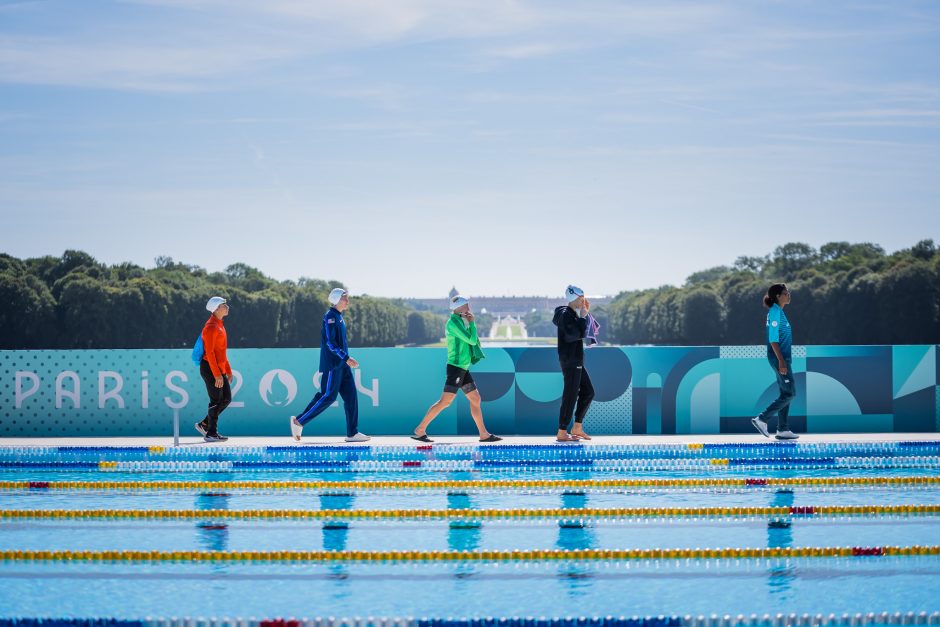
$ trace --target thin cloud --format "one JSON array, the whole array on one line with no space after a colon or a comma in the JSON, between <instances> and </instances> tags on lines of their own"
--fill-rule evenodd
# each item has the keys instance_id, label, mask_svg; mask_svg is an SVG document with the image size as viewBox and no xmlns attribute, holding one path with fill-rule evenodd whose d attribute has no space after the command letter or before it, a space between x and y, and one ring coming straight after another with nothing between
<instances>
[{"instance_id":1,"label":"thin cloud","mask_svg":"<svg viewBox=\"0 0 940 627\"><path fill-rule=\"evenodd\" d=\"M545 43L531 43L493 48L485 51L484 54L489 56L507 59L521 60L547 57L562 53L577 50L578 46L567 46Z\"/></svg>"},{"instance_id":2,"label":"thin cloud","mask_svg":"<svg viewBox=\"0 0 940 627\"><path fill-rule=\"evenodd\" d=\"M0 37L0 82L62 85L125 90L189 91L229 87L250 80L261 80L261 71L279 63L338 52L386 45L446 41L469 41L468 54L506 60L541 58L614 43L625 37L654 37L694 31L716 23L724 11L708 5L650 3L624 7L614 1L575 7L563 2L542 3L529 0L402 0L395 2L376 0L270 0L260 3L250 0L125 0L125 4L146 6L157 9L154 28L121 37L138 29L131 18L111 17L107 28L99 28L90 14L87 28L67 30L59 34L10 32ZM573 34L570 42L559 44L551 40L564 32ZM526 37L529 42L499 40ZM54 2L47 10L52 21Z\"/></svg>"},{"instance_id":3,"label":"thin cloud","mask_svg":"<svg viewBox=\"0 0 940 627\"><path fill-rule=\"evenodd\" d=\"M0 81L14 83L47 84L139 90L168 91L192 91L208 87L203 80L244 69L245 65L258 65L286 56L285 52L276 48L250 46L246 45L228 49L213 47L180 47L150 44L104 43L99 44L47 37L3 36L0 40Z\"/></svg>"}]
</instances>

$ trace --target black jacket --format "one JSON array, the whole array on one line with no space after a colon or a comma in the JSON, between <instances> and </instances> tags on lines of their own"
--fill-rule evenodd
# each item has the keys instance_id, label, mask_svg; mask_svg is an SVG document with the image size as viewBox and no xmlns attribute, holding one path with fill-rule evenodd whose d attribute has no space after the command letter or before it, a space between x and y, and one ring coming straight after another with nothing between
<instances>
[{"instance_id":1,"label":"black jacket","mask_svg":"<svg viewBox=\"0 0 940 627\"><path fill-rule=\"evenodd\" d=\"M567 306L560 306L555 309L553 323L558 327L557 336L558 341L557 346L561 366L583 366L584 360L584 351L583 340L586 336L587 326L587 318L581 318L575 310Z\"/></svg>"}]
</instances>

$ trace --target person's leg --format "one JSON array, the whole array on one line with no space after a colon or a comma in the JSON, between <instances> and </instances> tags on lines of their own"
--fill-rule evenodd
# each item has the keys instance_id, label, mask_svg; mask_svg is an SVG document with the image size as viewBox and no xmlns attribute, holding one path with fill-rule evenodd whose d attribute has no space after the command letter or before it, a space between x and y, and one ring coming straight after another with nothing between
<instances>
[{"instance_id":1,"label":"person's leg","mask_svg":"<svg viewBox=\"0 0 940 627\"><path fill-rule=\"evenodd\" d=\"M562 369L564 384L559 415L559 427L557 437L561 440L568 439L567 431L572 419L580 387L580 381L582 372L582 368L578 367L564 367L563 365Z\"/></svg>"},{"instance_id":2,"label":"person's leg","mask_svg":"<svg viewBox=\"0 0 940 627\"><path fill-rule=\"evenodd\" d=\"M346 423L347 437L352 437L358 433L358 398L354 376L352 369L348 366L343 366L344 371L339 388L339 394L343 400L346 418Z\"/></svg>"},{"instance_id":3,"label":"person's leg","mask_svg":"<svg viewBox=\"0 0 940 627\"><path fill-rule=\"evenodd\" d=\"M200 362L200 374L206 386L207 394L209 398L208 407L206 416L201 423L207 435L215 432L215 423L217 422L219 407L223 400L223 388L219 388L215 387L215 378L207 361Z\"/></svg>"},{"instance_id":4,"label":"person's leg","mask_svg":"<svg viewBox=\"0 0 940 627\"><path fill-rule=\"evenodd\" d=\"M765 422L771 417L778 413L782 408L788 406L792 397L787 388L782 375L777 372L777 381L779 393L777 398L769 404L765 410L759 414L758 418Z\"/></svg>"},{"instance_id":5,"label":"person's leg","mask_svg":"<svg viewBox=\"0 0 940 627\"><path fill-rule=\"evenodd\" d=\"M777 411L778 420L777 423L777 432L789 431L788 424L788 418L790 406L796 395L795 379L792 370L792 366L789 362L787 363L788 371L787 375L781 375L778 371L778 384L780 388L782 401Z\"/></svg>"},{"instance_id":6,"label":"person's leg","mask_svg":"<svg viewBox=\"0 0 940 627\"><path fill-rule=\"evenodd\" d=\"M481 404L482 398L477 389L474 386L468 393L465 389L465 394L470 404L471 416L478 430L480 439L482 440L488 438L490 435L486 428L483 420Z\"/></svg>"},{"instance_id":7,"label":"person's leg","mask_svg":"<svg viewBox=\"0 0 940 627\"><path fill-rule=\"evenodd\" d=\"M418 436L426 435L427 426L445 409L451 405L456 396L456 392L450 392L445 389L439 400L432 404L419 424L414 430L414 434Z\"/></svg>"},{"instance_id":8,"label":"person's leg","mask_svg":"<svg viewBox=\"0 0 940 627\"><path fill-rule=\"evenodd\" d=\"M457 391L463 384L464 377L469 374L467 371L447 363L445 370L445 381L442 396L428 410L420 423L414 430L414 434L419 437L426 436L426 430L429 425L439 414L442 411L451 405L456 396Z\"/></svg>"},{"instance_id":9,"label":"person's leg","mask_svg":"<svg viewBox=\"0 0 940 627\"><path fill-rule=\"evenodd\" d=\"M584 432L582 424L588 410L595 395L595 391L586 368L582 368L578 392L577 405L575 412L575 423L571 430L572 435L588 436Z\"/></svg>"},{"instance_id":10,"label":"person's leg","mask_svg":"<svg viewBox=\"0 0 940 627\"><path fill-rule=\"evenodd\" d=\"M321 379L321 391L317 393L303 413L296 418L296 422L302 426L330 407L337 397L339 392L342 375L342 368L338 368L326 373Z\"/></svg>"},{"instance_id":11,"label":"person's leg","mask_svg":"<svg viewBox=\"0 0 940 627\"><path fill-rule=\"evenodd\" d=\"M207 395L209 398L208 407L212 408L213 402L213 397L215 392L214 381L214 377L211 376L211 370L206 361L200 361L200 375L206 387ZM203 419L196 424L196 428L202 433L207 433L208 420L209 420L207 408L207 412Z\"/></svg>"},{"instance_id":12,"label":"person's leg","mask_svg":"<svg viewBox=\"0 0 940 627\"><path fill-rule=\"evenodd\" d=\"M219 396L220 396L217 406L214 419L211 423L211 430L208 432L213 435L218 435L218 421L221 414L230 404L232 399L231 386L228 378L223 376L223 384L222 388L217 388L220 392Z\"/></svg>"}]
</instances>

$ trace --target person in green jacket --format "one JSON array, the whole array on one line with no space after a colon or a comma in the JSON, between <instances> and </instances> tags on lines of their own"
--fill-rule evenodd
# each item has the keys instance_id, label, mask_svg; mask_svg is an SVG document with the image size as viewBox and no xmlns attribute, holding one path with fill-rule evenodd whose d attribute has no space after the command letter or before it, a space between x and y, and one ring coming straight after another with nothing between
<instances>
[{"instance_id":1,"label":"person in green jacket","mask_svg":"<svg viewBox=\"0 0 940 627\"><path fill-rule=\"evenodd\" d=\"M446 325L445 332L448 350L448 357L444 390L439 400L430 407L422 421L415 429L412 438L424 442L433 442L426 434L427 427L444 409L451 405L456 396L458 390L463 390L470 404L472 417L478 430L481 442L497 442L503 439L488 432L483 421L481 406L481 397L468 368L485 358L468 300L458 295L451 298L450 307L452 313Z\"/></svg>"}]
</instances>

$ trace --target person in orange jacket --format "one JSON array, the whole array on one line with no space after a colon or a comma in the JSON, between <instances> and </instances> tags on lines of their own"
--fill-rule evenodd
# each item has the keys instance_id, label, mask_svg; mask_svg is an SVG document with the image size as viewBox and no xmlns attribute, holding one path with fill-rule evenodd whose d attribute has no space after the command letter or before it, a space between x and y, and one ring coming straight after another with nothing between
<instances>
[{"instance_id":1,"label":"person in orange jacket","mask_svg":"<svg viewBox=\"0 0 940 627\"><path fill-rule=\"evenodd\" d=\"M227 359L227 333L222 319L229 314L229 307L225 299L217 296L209 299L205 308L212 314L204 326L201 335L204 347L204 354L200 364L200 373L205 383L209 399L207 416L195 425L196 430L203 435L205 442L223 442L229 438L218 434L218 416L228 407L232 399L230 384L232 376L232 369Z\"/></svg>"}]
</instances>

